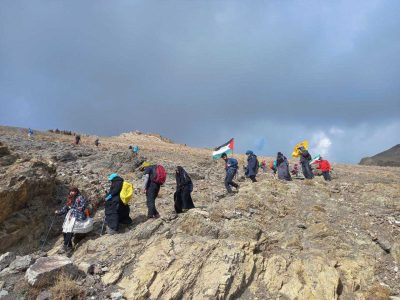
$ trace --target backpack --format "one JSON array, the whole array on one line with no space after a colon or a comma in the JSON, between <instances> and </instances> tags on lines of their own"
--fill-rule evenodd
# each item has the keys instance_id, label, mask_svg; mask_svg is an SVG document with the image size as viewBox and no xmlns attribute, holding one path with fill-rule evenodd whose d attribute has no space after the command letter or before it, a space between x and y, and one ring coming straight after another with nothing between
<instances>
[{"instance_id":1,"label":"backpack","mask_svg":"<svg viewBox=\"0 0 400 300\"><path fill-rule=\"evenodd\" d=\"M165 168L161 165L157 165L155 169L155 173L154 175L153 182L159 184L159 185L163 185L165 183L167 174Z\"/></svg>"},{"instance_id":2,"label":"backpack","mask_svg":"<svg viewBox=\"0 0 400 300\"><path fill-rule=\"evenodd\" d=\"M120 194L121 201L127 206L132 197L134 189L132 184L126 181L124 181L123 184Z\"/></svg>"}]
</instances>

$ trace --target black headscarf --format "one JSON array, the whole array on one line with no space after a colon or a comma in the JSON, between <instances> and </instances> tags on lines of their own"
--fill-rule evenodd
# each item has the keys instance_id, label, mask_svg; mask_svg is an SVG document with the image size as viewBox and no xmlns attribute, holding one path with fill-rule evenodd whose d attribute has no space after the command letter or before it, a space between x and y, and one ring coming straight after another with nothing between
<instances>
[{"instance_id":1,"label":"black headscarf","mask_svg":"<svg viewBox=\"0 0 400 300\"><path fill-rule=\"evenodd\" d=\"M176 178L177 190L181 189L182 188L187 185L192 183L192 181L190 177L184 169L180 166L178 166L176 170L176 175L175 173Z\"/></svg>"}]
</instances>

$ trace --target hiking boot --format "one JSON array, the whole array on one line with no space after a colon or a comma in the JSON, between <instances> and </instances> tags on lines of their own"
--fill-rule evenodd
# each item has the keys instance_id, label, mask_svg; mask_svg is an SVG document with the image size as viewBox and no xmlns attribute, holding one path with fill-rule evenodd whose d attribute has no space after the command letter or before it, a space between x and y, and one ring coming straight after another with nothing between
<instances>
[{"instance_id":1,"label":"hiking boot","mask_svg":"<svg viewBox=\"0 0 400 300\"><path fill-rule=\"evenodd\" d=\"M113 235L119 233L117 231L112 229L108 227L107 228L106 233L109 235Z\"/></svg>"}]
</instances>

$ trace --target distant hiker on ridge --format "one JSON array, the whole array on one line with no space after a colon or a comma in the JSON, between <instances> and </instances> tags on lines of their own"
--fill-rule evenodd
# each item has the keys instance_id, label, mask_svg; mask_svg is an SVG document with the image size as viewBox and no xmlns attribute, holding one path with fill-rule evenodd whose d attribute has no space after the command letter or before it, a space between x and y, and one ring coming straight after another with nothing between
<instances>
[{"instance_id":1,"label":"distant hiker on ridge","mask_svg":"<svg viewBox=\"0 0 400 300\"><path fill-rule=\"evenodd\" d=\"M224 181L226 189L229 194L233 193L231 186L235 187L237 191L239 189L239 185L237 183L233 182L233 178L234 178L237 172L238 168L238 163L236 159L234 158L228 158L226 153L222 153L221 157L225 162L226 176Z\"/></svg>"},{"instance_id":2,"label":"distant hiker on ridge","mask_svg":"<svg viewBox=\"0 0 400 300\"><path fill-rule=\"evenodd\" d=\"M97 148L100 144L99 139L97 138L94 143Z\"/></svg>"},{"instance_id":3,"label":"distant hiker on ridge","mask_svg":"<svg viewBox=\"0 0 400 300\"><path fill-rule=\"evenodd\" d=\"M189 210L190 209L195 208L191 197L191 193L193 190L193 184L191 179L187 172L181 166L177 166L175 173L176 183L176 191L174 195L174 205L176 213L181 213L185 210Z\"/></svg>"},{"instance_id":4,"label":"distant hiker on ridge","mask_svg":"<svg viewBox=\"0 0 400 300\"><path fill-rule=\"evenodd\" d=\"M277 165L278 179L290 181L292 180L289 170L289 164L287 158L280 152L278 152L277 155L277 160L276 158Z\"/></svg>"},{"instance_id":5,"label":"distant hiker on ridge","mask_svg":"<svg viewBox=\"0 0 400 300\"><path fill-rule=\"evenodd\" d=\"M311 179L314 177L310 164L312 158L309 152L303 147L299 147L298 149L300 153L300 163L302 167L302 171L305 178L307 179Z\"/></svg>"},{"instance_id":6,"label":"distant hiker on ridge","mask_svg":"<svg viewBox=\"0 0 400 300\"><path fill-rule=\"evenodd\" d=\"M76 135L75 138L75 144L78 145L81 139L80 135Z\"/></svg>"},{"instance_id":7,"label":"distant hiker on ridge","mask_svg":"<svg viewBox=\"0 0 400 300\"><path fill-rule=\"evenodd\" d=\"M247 159L248 165L247 163L245 174L245 176L251 179L253 183L254 182L257 182L256 177L259 167L259 163L256 155L251 150L247 150L249 151L246 151Z\"/></svg>"},{"instance_id":8,"label":"distant hiker on ridge","mask_svg":"<svg viewBox=\"0 0 400 300\"><path fill-rule=\"evenodd\" d=\"M313 162L317 165L317 169L321 170L323 176L326 181L331 181L330 170L331 172L331 166L329 162L330 161L324 160L321 156L318 161Z\"/></svg>"}]
</instances>

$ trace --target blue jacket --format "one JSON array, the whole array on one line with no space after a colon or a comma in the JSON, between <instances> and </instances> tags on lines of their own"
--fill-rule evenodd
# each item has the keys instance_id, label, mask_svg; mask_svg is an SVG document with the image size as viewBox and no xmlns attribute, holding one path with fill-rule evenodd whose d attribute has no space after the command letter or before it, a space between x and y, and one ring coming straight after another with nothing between
<instances>
[{"instance_id":1,"label":"blue jacket","mask_svg":"<svg viewBox=\"0 0 400 300\"><path fill-rule=\"evenodd\" d=\"M228 160L226 162L226 167L225 167L227 172L236 172L238 168L238 161L234 158L228 158Z\"/></svg>"}]
</instances>

